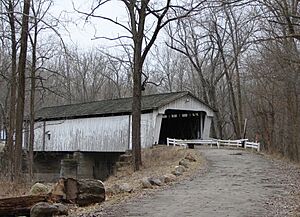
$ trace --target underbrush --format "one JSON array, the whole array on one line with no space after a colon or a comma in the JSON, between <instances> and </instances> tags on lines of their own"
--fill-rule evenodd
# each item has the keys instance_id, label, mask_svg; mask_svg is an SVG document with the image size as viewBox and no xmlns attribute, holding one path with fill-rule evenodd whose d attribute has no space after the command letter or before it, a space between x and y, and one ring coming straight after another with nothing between
<instances>
[{"instance_id":1,"label":"underbrush","mask_svg":"<svg viewBox=\"0 0 300 217\"><path fill-rule=\"evenodd\" d=\"M142 150L142 165L139 171L133 171L132 166L128 166L122 169L122 171L118 171L113 175L108 178L104 183L106 187L110 187L116 184L128 183L135 189L141 189L141 185L140 180L145 177L158 177L166 174L170 174L178 164L180 160L186 156L189 153L196 157L197 161L193 164L191 166L186 174L187 175L194 173L200 166L203 161L200 153L192 149L185 149L180 147L166 146L155 146L155 147ZM185 177L186 176L182 176L179 180Z\"/></svg>"},{"instance_id":2,"label":"underbrush","mask_svg":"<svg viewBox=\"0 0 300 217\"><path fill-rule=\"evenodd\" d=\"M156 146L152 148L142 149L142 154L143 168L150 168L156 166L164 166L167 164L166 163L170 165L184 157L188 152L191 152L191 150L178 147L168 146L162 145L164 146Z\"/></svg>"},{"instance_id":3,"label":"underbrush","mask_svg":"<svg viewBox=\"0 0 300 217\"><path fill-rule=\"evenodd\" d=\"M28 194L28 189L30 188L30 184L23 182L19 183L11 182L13 181L9 181L8 182L9 178L5 179L4 177L1 177L0 182L0 198L11 197L25 195L27 192Z\"/></svg>"}]
</instances>

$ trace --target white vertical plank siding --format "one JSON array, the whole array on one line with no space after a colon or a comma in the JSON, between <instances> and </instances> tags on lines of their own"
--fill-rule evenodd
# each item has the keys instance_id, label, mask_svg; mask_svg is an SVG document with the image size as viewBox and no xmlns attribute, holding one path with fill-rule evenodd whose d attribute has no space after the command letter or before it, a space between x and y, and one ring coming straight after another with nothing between
<instances>
[{"instance_id":1,"label":"white vertical plank siding","mask_svg":"<svg viewBox=\"0 0 300 217\"><path fill-rule=\"evenodd\" d=\"M206 116L205 117L204 126L202 139L204 139L205 140L210 138L210 130L212 121L212 117Z\"/></svg>"},{"instance_id":2,"label":"white vertical plank siding","mask_svg":"<svg viewBox=\"0 0 300 217\"><path fill-rule=\"evenodd\" d=\"M141 144L142 148L149 147L153 145L154 128L153 125L153 113L150 113L146 114L142 114L141 119Z\"/></svg>"},{"instance_id":3,"label":"white vertical plank siding","mask_svg":"<svg viewBox=\"0 0 300 217\"><path fill-rule=\"evenodd\" d=\"M47 121L45 130L46 134L45 143L45 150L43 147L43 122L37 122L35 125L36 128L35 133L35 151L80 151L103 152L123 152L128 149L128 141L131 150L132 147L131 142L131 118L127 115L125 116L115 116L109 117L89 118L54 121ZM143 148L151 146L153 141L153 113L142 114L141 121L141 144ZM50 134L50 140L47 135L47 134Z\"/></svg>"},{"instance_id":4,"label":"white vertical plank siding","mask_svg":"<svg viewBox=\"0 0 300 217\"><path fill-rule=\"evenodd\" d=\"M46 131L51 135L49 140L46 132L45 146L45 150L43 150L43 127L37 127L42 126L41 122L36 123L35 140L35 150L38 151L95 151L102 152L100 151L113 152L122 152L128 149L128 124L129 119L128 116L113 116L109 117L90 118L53 121L46 121Z\"/></svg>"},{"instance_id":5,"label":"white vertical plank siding","mask_svg":"<svg viewBox=\"0 0 300 217\"><path fill-rule=\"evenodd\" d=\"M153 120L154 118L153 125L154 126L153 133L153 142L151 143L155 144L158 144L159 140L160 133L162 120L163 115L162 114L158 114L158 112L154 112L156 113L153 113Z\"/></svg>"}]
</instances>

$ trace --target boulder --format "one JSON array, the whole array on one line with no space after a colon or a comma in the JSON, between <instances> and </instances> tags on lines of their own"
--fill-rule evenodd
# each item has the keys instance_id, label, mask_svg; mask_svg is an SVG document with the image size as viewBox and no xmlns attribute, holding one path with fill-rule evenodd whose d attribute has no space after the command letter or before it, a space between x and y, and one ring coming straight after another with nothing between
<instances>
[{"instance_id":1,"label":"boulder","mask_svg":"<svg viewBox=\"0 0 300 217\"><path fill-rule=\"evenodd\" d=\"M62 204L52 204L45 202L39 202L32 207L30 211L30 216L33 217L51 217L54 215L68 215L68 208Z\"/></svg>"},{"instance_id":2,"label":"boulder","mask_svg":"<svg viewBox=\"0 0 300 217\"><path fill-rule=\"evenodd\" d=\"M151 185L161 186L163 184L159 178L150 178L149 181Z\"/></svg>"},{"instance_id":3,"label":"boulder","mask_svg":"<svg viewBox=\"0 0 300 217\"><path fill-rule=\"evenodd\" d=\"M176 176L172 174L166 174L162 177L164 177L165 183L167 183L172 182L176 180Z\"/></svg>"},{"instance_id":4,"label":"boulder","mask_svg":"<svg viewBox=\"0 0 300 217\"><path fill-rule=\"evenodd\" d=\"M142 179L141 182L143 188L152 188L152 186L150 182L149 178L146 177Z\"/></svg>"},{"instance_id":5,"label":"boulder","mask_svg":"<svg viewBox=\"0 0 300 217\"><path fill-rule=\"evenodd\" d=\"M36 183L31 187L30 191L30 195L43 195L48 193L49 191L48 187L45 185L41 183Z\"/></svg>"},{"instance_id":6,"label":"boulder","mask_svg":"<svg viewBox=\"0 0 300 217\"><path fill-rule=\"evenodd\" d=\"M120 184L120 188L119 186L121 192L126 193L130 193L134 190L133 189L128 183L124 183Z\"/></svg>"},{"instance_id":7,"label":"boulder","mask_svg":"<svg viewBox=\"0 0 300 217\"><path fill-rule=\"evenodd\" d=\"M176 166L174 171L172 171L172 175L173 174L177 176L179 176L183 174L186 170L184 166L180 165L178 166Z\"/></svg>"},{"instance_id":8,"label":"boulder","mask_svg":"<svg viewBox=\"0 0 300 217\"><path fill-rule=\"evenodd\" d=\"M180 165L186 168L186 169L189 168L189 161L186 159L182 159L179 161L179 165Z\"/></svg>"},{"instance_id":9,"label":"boulder","mask_svg":"<svg viewBox=\"0 0 300 217\"><path fill-rule=\"evenodd\" d=\"M185 157L185 159L189 160L191 162L196 162L196 158L190 153L188 153Z\"/></svg>"}]
</instances>

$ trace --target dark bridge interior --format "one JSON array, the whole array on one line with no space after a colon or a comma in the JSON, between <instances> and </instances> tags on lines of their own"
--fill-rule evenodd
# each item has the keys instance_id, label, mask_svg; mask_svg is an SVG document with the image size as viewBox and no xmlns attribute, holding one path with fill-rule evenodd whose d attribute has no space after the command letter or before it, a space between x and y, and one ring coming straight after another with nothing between
<instances>
[{"instance_id":1,"label":"dark bridge interior","mask_svg":"<svg viewBox=\"0 0 300 217\"><path fill-rule=\"evenodd\" d=\"M204 124L204 118L206 113L202 112L183 110L175 110L170 109L166 110L162 120L159 139L159 144L167 144L167 138L186 139L197 139L201 138L201 134L203 130Z\"/></svg>"}]
</instances>

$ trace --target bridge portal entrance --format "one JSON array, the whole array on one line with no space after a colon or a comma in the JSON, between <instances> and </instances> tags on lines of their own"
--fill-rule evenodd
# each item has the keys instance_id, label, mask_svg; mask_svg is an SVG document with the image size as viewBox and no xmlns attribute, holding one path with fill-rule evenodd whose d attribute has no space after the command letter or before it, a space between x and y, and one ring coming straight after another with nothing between
<instances>
[{"instance_id":1,"label":"bridge portal entrance","mask_svg":"<svg viewBox=\"0 0 300 217\"><path fill-rule=\"evenodd\" d=\"M202 111L177 110L168 109L163 116L161 126L159 140L159 144L166 144L167 138L190 139L198 139L202 138L203 131L204 127L204 122L206 113Z\"/></svg>"}]
</instances>

